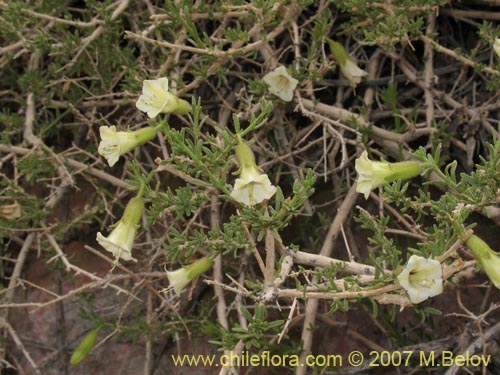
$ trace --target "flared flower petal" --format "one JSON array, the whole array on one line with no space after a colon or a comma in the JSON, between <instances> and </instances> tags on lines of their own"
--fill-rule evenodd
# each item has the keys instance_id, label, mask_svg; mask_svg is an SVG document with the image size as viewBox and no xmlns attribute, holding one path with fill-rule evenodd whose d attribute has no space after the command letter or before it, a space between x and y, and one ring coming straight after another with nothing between
<instances>
[{"instance_id":1,"label":"flared flower petal","mask_svg":"<svg viewBox=\"0 0 500 375\"><path fill-rule=\"evenodd\" d=\"M168 277L170 287L172 287L178 296L181 292L191 281L189 278L189 273L185 268L181 268L174 271L167 271L167 279Z\"/></svg>"},{"instance_id":2,"label":"flared flower petal","mask_svg":"<svg viewBox=\"0 0 500 375\"><path fill-rule=\"evenodd\" d=\"M148 117L152 118L156 117L159 113L166 113L185 114L189 112L192 107L185 101L176 97L175 95L168 91L169 85L168 79L164 77L154 80L144 80L143 85L142 94L136 103L136 107L143 112L147 113Z\"/></svg>"},{"instance_id":3,"label":"flared flower petal","mask_svg":"<svg viewBox=\"0 0 500 375\"><path fill-rule=\"evenodd\" d=\"M131 254L135 238L137 227L134 225L120 222L111 233L111 234L106 237L99 232L97 234L97 240L100 245L108 251L112 253L115 259L122 259L125 261L134 260Z\"/></svg>"},{"instance_id":4,"label":"flared flower petal","mask_svg":"<svg viewBox=\"0 0 500 375\"><path fill-rule=\"evenodd\" d=\"M250 176L246 179L236 179L233 191L231 193L231 197L237 201L247 206L253 206L271 198L277 192L277 188L271 184L270 180L266 174L262 174L255 176Z\"/></svg>"},{"instance_id":5,"label":"flared flower petal","mask_svg":"<svg viewBox=\"0 0 500 375\"><path fill-rule=\"evenodd\" d=\"M269 92L277 96L285 101L291 101L293 97L293 93L298 83L298 81L290 75L284 66L280 66L273 71L268 73L263 77L263 81L267 84L269 88Z\"/></svg>"},{"instance_id":6,"label":"flared flower petal","mask_svg":"<svg viewBox=\"0 0 500 375\"><path fill-rule=\"evenodd\" d=\"M368 74L367 72L359 68L355 61L351 58L349 56L346 60L345 64L341 65L340 66L341 71L345 77L349 80L351 86L357 86L361 82L362 78Z\"/></svg>"},{"instance_id":7,"label":"flared flower petal","mask_svg":"<svg viewBox=\"0 0 500 375\"><path fill-rule=\"evenodd\" d=\"M136 107L143 112L147 113L148 117L153 118L159 114L168 103L169 99L169 91L168 93L169 83L167 78L163 77L155 80L144 80L143 85L142 94L136 103Z\"/></svg>"},{"instance_id":8,"label":"flared flower petal","mask_svg":"<svg viewBox=\"0 0 500 375\"><path fill-rule=\"evenodd\" d=\"M358 174L356 190L359 193L364 194L366 200L368 199L370 192L374 189L385 184L386 180L385 179L392 173L389 167L389 163L379 162L369 160L366 150L361 155L355 162L355 168Z\"/></svg>"},{"instance_id":9,"label":"flared flower petal","mask_svg":"<svg viewBox=\"0 0 500 375\"><path fill-rule=\"evenodd\" d=\"M399 274L397 278L400 284L407 292L411 302L415 304L422 302L431 297L441 294L443 290L442 270L441 265L438 260L428 259L414 255L412 255L403 271Z\"/></svg>"},{"instance_id":10,"label":"flared flower petal","mask_svg":"<svg viewBox=\"0 0 500 375\"><path fill-rule=\"evenodd\" d=\"M361 82L362 78L367 75L367 72L359 68L355 60L351 57L348 54L344 47L339 43L332 40L329 40L331 51L334 58L339 65L342 73L349 81L350 85L354 87Z\"/></svg>"}]
</instances>

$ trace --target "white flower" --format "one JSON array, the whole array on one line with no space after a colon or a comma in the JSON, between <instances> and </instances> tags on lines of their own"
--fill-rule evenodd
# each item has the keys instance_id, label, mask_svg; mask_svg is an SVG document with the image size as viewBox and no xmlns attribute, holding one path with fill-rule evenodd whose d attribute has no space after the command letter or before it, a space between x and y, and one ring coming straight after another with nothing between
<instances>
[{"instance_id":1,"label":"white flower","mask_svg":"<svg viewBox=\"0 0 500 375\"><path fill-rule=\"evenodd\" d=\"M192 281L189 278L189 273L185 268L181 268L174 271L167 271L167 277L169 281L169 285L173 288L177 295L180 295L181 291Z\"/></svg>"},{"instance_id":2,"label":"white flower","mask_svg":"<svg viewBox=\"0 0 500 375\"><path fill-rule=\"evenodd\" d=\"M276 193L277 189L276 187L272 185L267 175L260 172L259 169L255 163L255 158L253 152L247 144L241 142L236 149L236 154L240 167L241 176L235 182L233 190L230 194L232 198L241 203L248 206L252 206L270 198Z\"/></svg>"},{"instance_id":3,"label":"white flower","mask_svg":"<svg viewBox=\"0 0 500 375\"><path fill-rule=\"evenodd\" d=\"M371 191L376 188L385 184L385 177L390 171L388 168L388 163L380 162L375 162L368 159L367 151L363 151L360 157L355 160L355 168L358 174L356 191L363 194L367 200Z\"/></svg>"},{"instance_id":4,"label":"white flower","mask_svg":"<svg viewBox=\"0 0 500 375\"><path fill-rule=\"evenodd\" d=\"M118 161L120 156L153 139L156 135L156 128L149 127L135 131L129 131L125 132L121 131L117 131L115 126L107 127L109 126L102 126L99 128L101 140L98 149L98 153L107 159L109 166L113 166Z\"/></svg>"},{"instance_id":5,"label":"white flower","mask_svg":"<svg viewBox=\"0 0 500 375\"><path fill-rule=\"evenodd\" d=\"M367 72L359 68L353 58L349 56L347 52L343 46L339 43L329 39L330 48L333 56L338 63L343 74L349 81L351 86L355 86L361 82L362 78L367 75Z\"/></svg>"},{"instance_id":6,"label":"white flower","mask_svg":"<svg viewBox=\"0 0 500 375\"><path fill-rule=\"evenodd\" d=\"M493 45L493 48L495 52L498 56L500 59L500 38L495 38L495 41Z\"/></svg>"},{"instance_id":7,"label":"white flower","mask_svg":"<svg viewBox=\"0 0 500 375\"><path fill-rule=\"evenodd\" d=\"M144 80L143 85L142 94L136 103L136 107L140 110L147 113L150 118L154 118L160 113L186 114L190 111L191 107L188 102L178 98L173 94L168 91L169 83L167 78L163 77L155 80Z\"/></svg>"},{"instance_id":8,"label":"white flower","mask_svg":"<svg viewBox=\"0 0 500 375\"><path fill-rule=\"evenodd\" d=\"M256 173L249 173L243 178L236 179L233 191L231 193L231 197L237 201L248 206L253 206L271 198L276 192L276 187L272 185L267 175L265 174L261 174L256 171Z\"/></svg>"},{"instance_id":9,"label":"white flower","mask_svg":"<svg viewBox=\"0 0 500 375\"><path fill-rule=\"evenodd\" d=\"M100 245L108 251L112 253L115 259L122 259L126 261L131 260L135 260L131 254L137 230L137 226L135 225L119 222L117 225L108 237L103 236L100 231L97 234L97 240Z\"/></svg>"},{"instance_id":10,"label":"white flower","mask_svg":"<svg viewBox=\"0 0 500 375\"><path fill-rule=\"evenodd\" d=\"M431 297L441 294L443 290L442 270L441 265L437 260L424 258L416 255L412 255L403 271L399 274L397 278L400 284L407 292L411 302L417 304Z\"/></svg>"},{"instance_id":11,"label":"white flower","mask_svg":"<svg viewBox=\"0 0 500 375\"><path fill-rule=\"evenodd\" d=\"M368 160L368 153L364 150L360 157L355 160L355 168L358 174L356 191L365 195L365 199L368 199L370 191L387 183L398 179L405 179L413 177L421 173L421 166L419 162L414 161L410 161L391 163L384 161L380 162Z\"/></svg>"},{"instance_id":12,"label":"white flower","mask_svg":"<svg viewBox=\"0 0 500 375\"><path fill-rule=\"evenodd\" d=\"M212 260L209 258L201 258L189 265L181 268L174 271L167 271L167 277L169 281L170 287L173 288L177 295L180 295L181 291L193 280L209 269L212 265Z\"/></svg>"},{"instance_id":13,"label":"white flower","mask_svg":"<svg viewBox=\"0 0 500 375\"><path fill-rule=\"evenodd\" d=\"M116 260L122 259L126 261L131 260L135 260L131 254L137 230L144 206L141 196L139 194L128 202L121 220L116 225L111 234L106 237L99 232L97 234L97 240L100 245L108 251L111 252Z\"/></svg>"},{"instance_id":14,"label":"white flower","mask_svg":"<svg viewBox=\"0 0 500 375\"><path fill-rule=\"evenodd\" d=\"M368 74L367 72L359 68L354 60L348 56L344 64L340 66L341 71L345 77L349 80L351 86L355 86L361 82L362 78Z\"/></svg>"},{"instance_id":15,"label":"white flower","mask_svg":"<svg viewBox=\"0 0 500 375\"><path fill-rule=\"evenodd\" d=\"M298 81L290 75L284 66L281 66L274 70L275 71L270 72L263 77L263 81L267 84L269 88L269 92L277 96L285 101L291 101L293 97L293 92L297 85Z\"/></svg>"}]
</instances>

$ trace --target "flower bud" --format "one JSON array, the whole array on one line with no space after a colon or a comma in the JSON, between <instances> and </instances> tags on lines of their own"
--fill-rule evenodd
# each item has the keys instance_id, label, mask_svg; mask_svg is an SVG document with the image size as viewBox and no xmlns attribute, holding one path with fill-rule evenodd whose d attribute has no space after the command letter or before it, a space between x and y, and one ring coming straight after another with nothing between
<instances>
[{"instance_id":1,"label":"flower bud","mask_svg":"<svg viewBox=\"0 0 500 375\"><path fill-rule=\"evenodd\" d=\"M472 252L476 258L480 266L484 270L491 281L496 287L500 289L500 259L497 253L492 250L489 245L476 235L472 235L467 239L466 244Z\"/></svg>"},{"instance_id":2,"label":"flower bud","mask_svg":"<svg viewBox=\"0 0 500 375\"><path fill-rule=\"evenodd\" d=\"M73 352L70 361L70 365L77 365L88 355L95 345L97 338L97 334L98 330L93 330L84 337L84 338Z\"/></svg>"}]
</instances>

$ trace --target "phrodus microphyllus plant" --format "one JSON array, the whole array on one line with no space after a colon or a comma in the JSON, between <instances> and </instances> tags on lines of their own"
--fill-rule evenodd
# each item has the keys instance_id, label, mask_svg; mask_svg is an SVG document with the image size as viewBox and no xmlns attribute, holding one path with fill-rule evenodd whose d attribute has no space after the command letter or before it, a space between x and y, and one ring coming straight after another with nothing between
<instances>
[{"instance_id":1,"label":"phrodus microphyllus plant","mask_svg":"<svg viewBox=\"0 0 500 375\"><path fill-rule=\"evenodd\" d=\"M143 112L147 113L148 117L152 118L156 117L159 113L169 113L183 115L191 111L191 106L187 101L180 99L175 95L169 91L169 82L167 78L163 77L155 80L144 80L143 83L142 94L136 103L136 107Z\"/></svg>"},{"instance_id":2,"label":"phrodus microphyllus plant","mask_svg":"<svg viewBox=\"0 0 500 375\"><path fill-rule=\"evenodd\" d=\"M298 83L298 81L289 74L287 70L284 66L280 66L273 71L268 73L263 77L263 81L268 85L269 91L270 93L275 95L285 101L291 101L293 97L293 93Z\"/></svg>"},{"instance_id":3,"label":"phrodus microphyllus plant","mask_svg":"<svg viewBox=\"0 0 500 375\"><path fill-rule=\"evenodd\" d=\"M500 38L495 38L494 44L493 45L493 49L499 58L500 58Z\"/></svg>"},{"instance_id":4,"label":"phrodus microphyllus plant","mask_svg":"<svg viewBox=\"0 0 500 375\"><path fill-rule=\"evenodd\" d=\"M240 140L240 144L236 148L236 155L240 168L239 170L240 178L236 179L233 190L230 195L235 200L247 206L252 206L271 198L276 192L276 187L272 185L267 175L262 173L258 166L256 165L254 153L248 145Z\"/></svg>"},{"instance_id":5,"label":"phrodus microphyllus plant","mask_svg":"<svg viewBox=\"0 0 500 375\"><path fill-rule=\"evenodd\" d=\"M97 234L97 240L100 245L108 251L112 253L117 263L121 259L127 261L131 260L136 261L132 256L132 250L136 234L144 207L144 203L142 197L142 191L140 191L138 195L130 200L127 205L120 221L114 225L114 229L108 237L103 236L99 231Z\"/></svg>"},{"instance_id":6,"label":"phrodus microphyllus plant","mask_svg":"<svg viewBox=\"0 0 500 375\"><path fill-rule=\"evenodd\" d=\"M157 128L149 127L134 131L116 131L116 126L101 126L99 130L100 132L101 141L98 147L98 153L104 157L105 157L110 167L114 166L119 159L120 156L153 139L156 135Z\"/></svg>"},{"instance_id":7,"label":"phrodus microphyllus plant","mask_svg":"<svg viewBox=\"0 0 500 375\"><path fill-rule=\"evenodd\" d=\"M397 277L399 283L406 291L412 303L417 304L424 301L429 298L441 294L443 290L442 270L440 262L436 260L424 258L416 255L412 255L403 271Z\"/></svg>"},{"instance_id":8,"label":"phrodus microphyllus plant","mask_svg":"<svg viewBox=\"0 0 500 375\"><path fill-rule=\"evenodd\" d=\"M361 82L362 78L367 75L367 72L359 68L355 60L351 57L348 54L344 47L339 43L332 40L329 40L331 51L334 58L338 63L341 71L343 75L347 78L350 83L350 85L354 87Z\"/></svg>"},{"instance_id":9,"label":"phrodus microphyllus plant","mask_svg":"<svg viewBox=\"0 0 500 375\"><path fill-rule=\"evenodd\" d=\"M173 288L176 294L180 295L183 289L193 280L211 268L213 261L211 258L205 257L197 260L193 263L189 265L183 267L174 271L167 271L167 277L169 281L170 287Z\"/></svg>"},{"instance_id":10,"label":"phrodus microphyllus plant","mask_svg":"<svg viewBox=\"0 0 500 375\"><path fill-rule=\"evenodd\" d=\"M494 252L489 246L489 245L476 235L472 235L467 239L466 244L468 248L472 251L482 269L484 270L491 281L495 286L500 289L500 259L498 253Z\"/></svg>"},{"instance_id":11,"label":"phrodus microphyllus plant","mask_svg":"<svg viewBox=\"0 0 500 375\"><path fill-rule=\"evenodd\" d=\"M391 163L384 161L379 162L369 160L366 150L365 152L364 150L360 157L355 160L355 168L358 174L356 192L364 194L365 198L368 199L370 191L385 184L386 183L401 179L406 179L414 177L421 173L421 163L416 161L410 161Z\"/></svg>"}]
</instances>

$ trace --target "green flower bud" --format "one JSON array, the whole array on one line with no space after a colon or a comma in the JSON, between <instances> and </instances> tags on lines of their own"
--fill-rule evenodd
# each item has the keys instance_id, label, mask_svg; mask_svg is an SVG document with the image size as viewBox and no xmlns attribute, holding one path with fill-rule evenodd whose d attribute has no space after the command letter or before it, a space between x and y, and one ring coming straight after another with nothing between
<instances>
[{"instance_id":1,"label":"green flower bud","mask_svg":"<svg viewBox=\"0 0 500 375\"><path fill-rule=\"evenodd\" d=\"M97 339L97 335L98 329L94 330L87 334L73 352L70 361L70 365L77 365L88 355L95 345Z\"/></svg>"},{"instance_id":2,"label":"green flower bud","mask_svg":"<svg viewBox=\"0 0 500 375\"><path fill-rule=\"evenodd\" d=\"M487 243L477 236L472 234L466 242L466 244L473 253L482 269L484 270L491 281L495 286L500 289L500 259L497 253L490 248Z\"/></svg>"}]
</instances>

